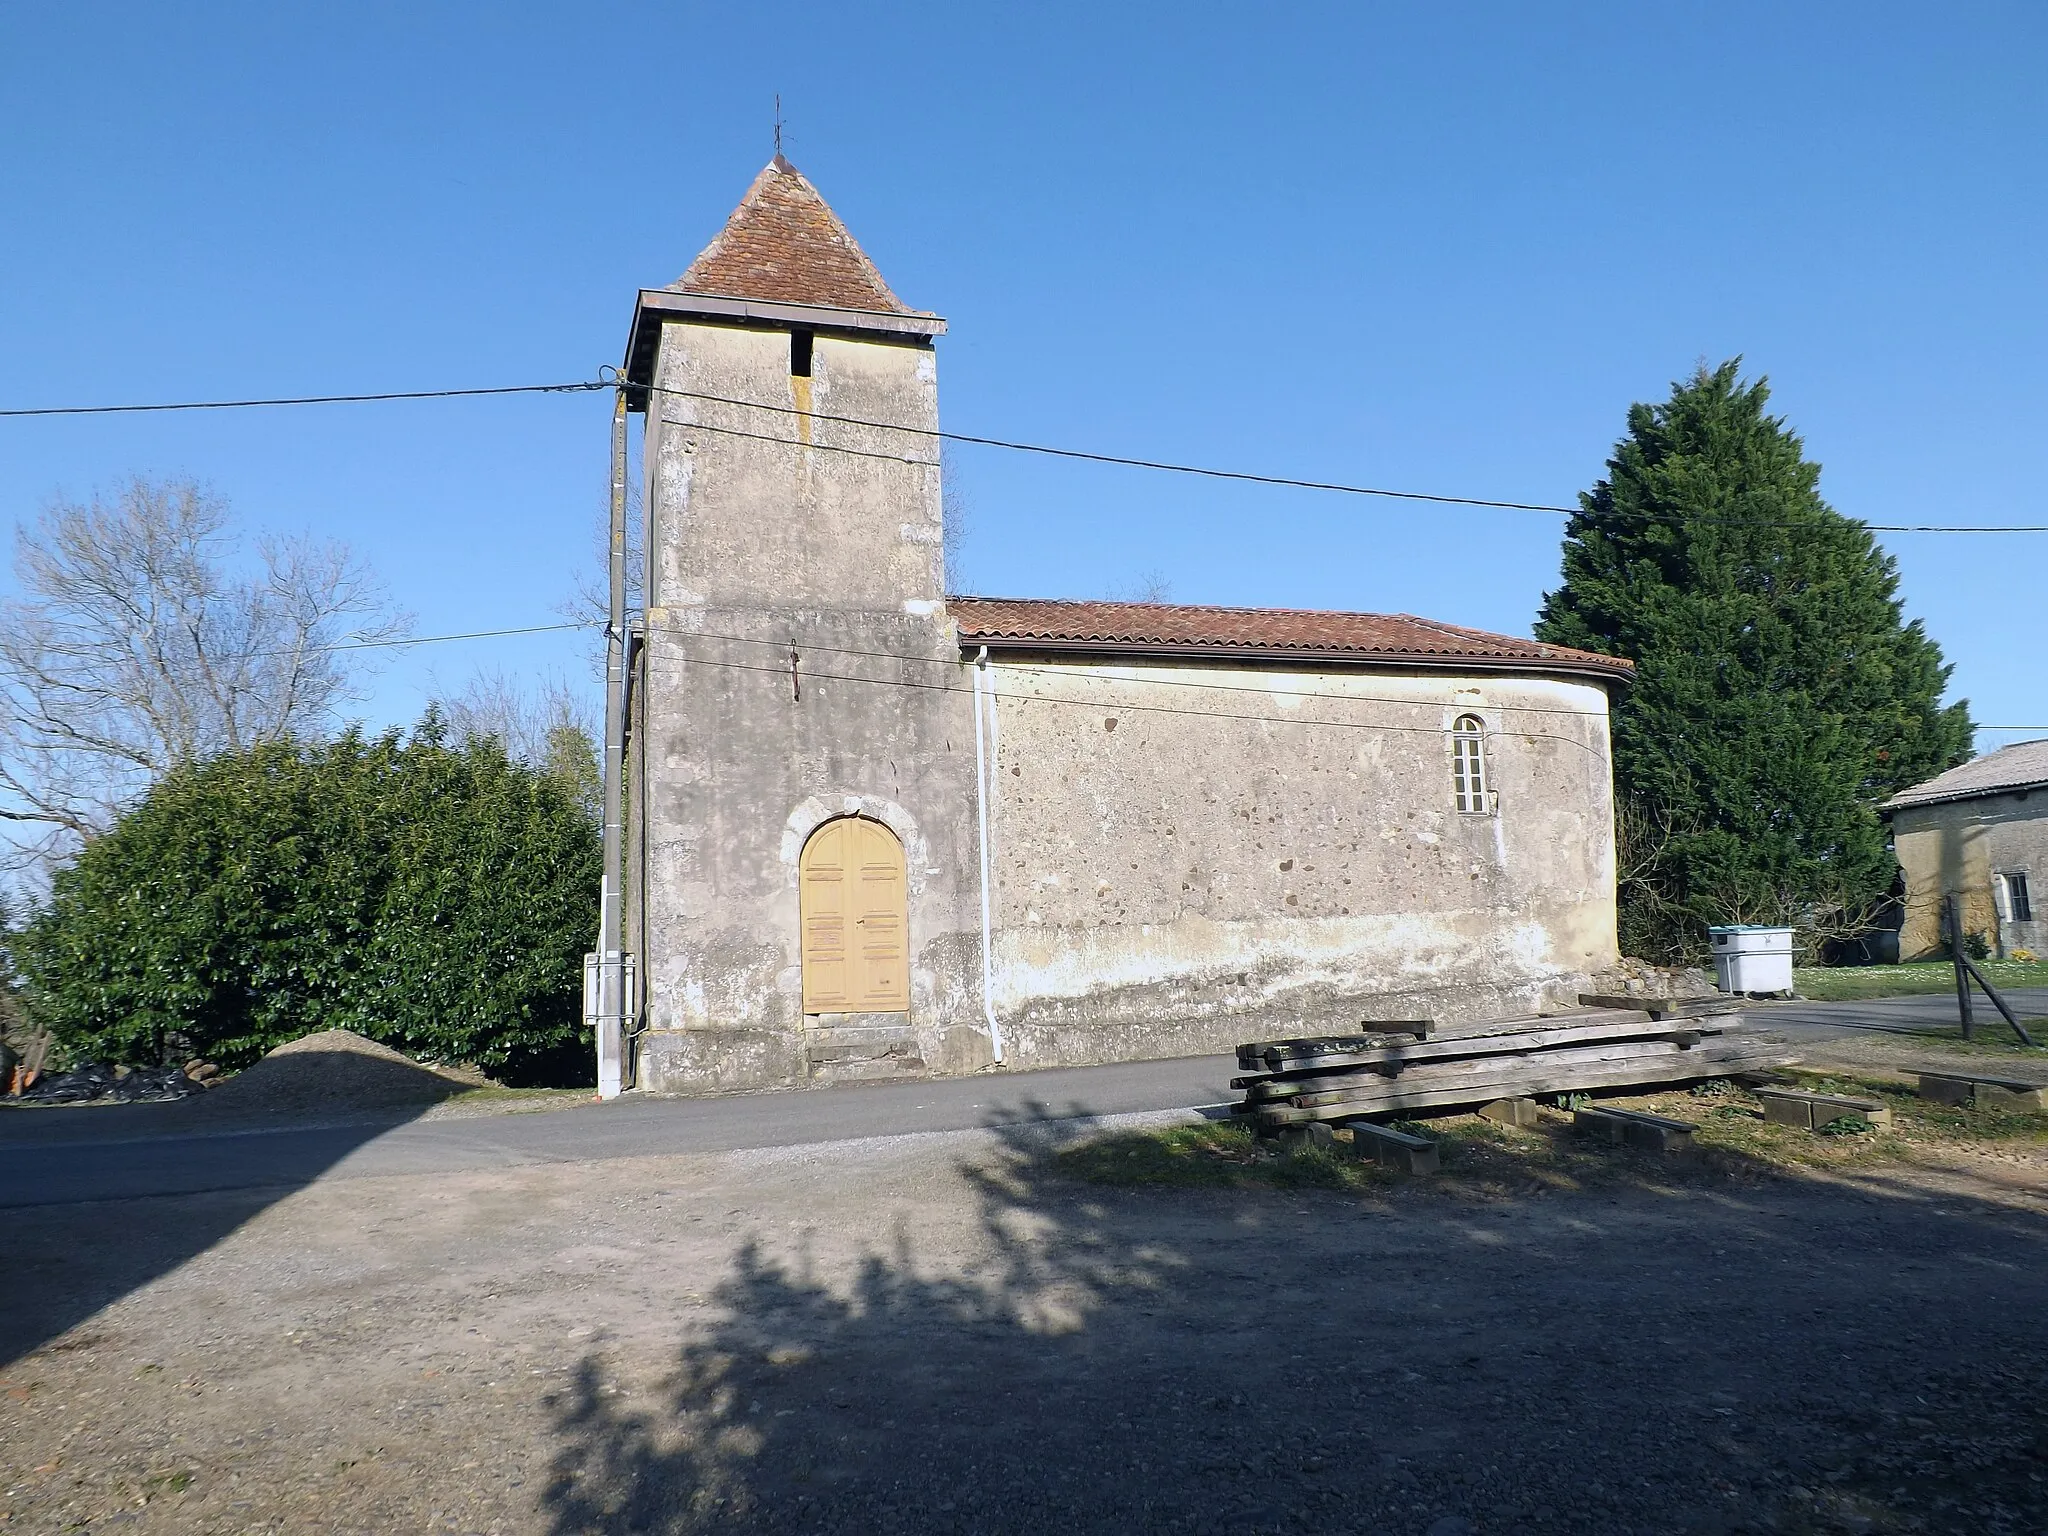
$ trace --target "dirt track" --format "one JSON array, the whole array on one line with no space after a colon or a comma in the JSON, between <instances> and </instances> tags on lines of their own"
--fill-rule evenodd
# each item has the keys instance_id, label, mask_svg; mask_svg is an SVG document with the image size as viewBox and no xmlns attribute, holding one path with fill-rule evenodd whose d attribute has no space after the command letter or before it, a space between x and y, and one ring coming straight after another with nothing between
<instances>
[{"instance_id":1,"label":"dirt track","mask_svg":"<svg viewBox=\"0 0 2048 1536\"><path fill-rule=\"evenodd\" d=\"M0 1530L601 1532L605 1530L1635 1532L2048 1530L2048 1180L2038 1159L1971 1160L1955 1170L1669 1188L1635 1185L1486 1204L1413 1186L1378 1204L1339 1196L1104 1191L1052 1178L1032 1151L1042 1131L921 1136L770 1152L319 1183L270 1205L253 1195L198 1196L12 1212L0 1304L30 1323L51 1295L109 1284L130 1294L0 1371ZM194 1226L221 1239L188 1261Z\"/></svg>"}]
</instances>

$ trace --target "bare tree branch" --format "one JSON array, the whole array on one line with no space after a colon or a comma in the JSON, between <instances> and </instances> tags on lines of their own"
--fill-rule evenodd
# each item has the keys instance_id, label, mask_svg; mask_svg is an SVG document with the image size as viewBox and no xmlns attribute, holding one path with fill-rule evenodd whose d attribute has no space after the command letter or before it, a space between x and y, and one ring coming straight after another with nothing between
<instances>
[{"instance_id":1,"label":"bare tree branch","mask_svg":"<svg viewBox=\"0 0 2048 1536\"><path fill-rule=\"evenodd\" d=\"M110 499L53 504L33 527L17 529L15 563L20 596L0 605L0 821L48 827L48 836L14 840L9 864L45 865L103 829L154 779L183 761L316 731L353 693L362 653L337 654L335 646L400 637L407 629L366 569L340 545L266 541L258 550L261 574L236 575L239 548L227 503L192 482L134 479Z\"/></svg>"}]
</instances>

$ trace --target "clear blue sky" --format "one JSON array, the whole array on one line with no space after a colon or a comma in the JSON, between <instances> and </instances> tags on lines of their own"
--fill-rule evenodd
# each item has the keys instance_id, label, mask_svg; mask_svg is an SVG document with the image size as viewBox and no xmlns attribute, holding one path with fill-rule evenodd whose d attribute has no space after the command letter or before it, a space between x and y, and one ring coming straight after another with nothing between
<instances>
[{"instance_id":1,"label":"clear blue sky","mask_svg":"<svg viewBox=\"0 0 2048 1536\"><path fill-rule=\"evenodd\" d=\"M950 317L940 356L944 419L953 430L1321 478L1521 500L1564 502L1597 477L1632 400L1659 397L1697 362L1742 353L1805 439L1836 507L1872 521L2048 522L2048 7L2008 4L1032 5L227 5L8 6L0 31L0 406L418 388L579 379L619 357L635 288L673 281L769 157L772 96L783 95L788 147L908 302ZM606 401L585 397L0 424L0 524L138 471L207 479L256 527L335 533L372 560L425 634L549 621L592 550L607 464ZM1558 519L1226 486L965 449L958 458L975 519L968 572L989 593L1104 595L1159 571L1178 600L1399 610L1523 634L1558 570ZM1909 606L1941 641L1980 720L2044 726L2040 594L2048 537L1893 536ZM435 680L577 665L574 644L550 638L427 648L393 662L364 711L374 721L409 719Z\"/></svg>"}]
</instances>

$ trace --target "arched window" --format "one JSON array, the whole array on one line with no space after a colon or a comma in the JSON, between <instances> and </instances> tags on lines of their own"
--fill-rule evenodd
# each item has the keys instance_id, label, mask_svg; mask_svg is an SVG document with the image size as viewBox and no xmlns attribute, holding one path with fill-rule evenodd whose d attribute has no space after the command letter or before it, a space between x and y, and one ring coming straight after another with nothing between
<instances>
[{"instance_id":1,"label":"arched window","mask_svg":"<svg viewBox=\"0 0 2048 1536\"><path fill-rule=\"evenodd\" d=\"M1456 806L1460 812L1487 813L1492 809L1488 787L1485 754L1485 725L1479 716L1460 715L1454 722L1452 733L1452 753L1453 781Z\"/></svg>"}]
</instances>

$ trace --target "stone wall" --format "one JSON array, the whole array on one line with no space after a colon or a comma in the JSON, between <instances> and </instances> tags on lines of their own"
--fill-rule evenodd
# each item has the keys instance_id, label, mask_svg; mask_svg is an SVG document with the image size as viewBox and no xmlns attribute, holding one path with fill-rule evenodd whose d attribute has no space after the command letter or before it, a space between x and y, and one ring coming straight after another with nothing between
<instances>
[{"instance_id":1,"label":"stone wall","mask_svg":"<svg viewBox=\"0 0 2048 1536\"><path fill-rule=\"evenodd\" d=\"M792 376L788 332L692 319L666 322L648 404L645 450L650 592L634 715L635 825L627 927L643 987L637 1085L656 1092L754 1089L815 1080L826 1065L970 1072L993 1060L983 1003L972 668L963 661L942 601L935 367L929 344L897 337L819 334L808 378ZM1449 1023L1563 1003L1617 958L1606 698L1601 684L1518 674L1490 676L1012 657L992 664L994 1005L1014 1067L1138 1059L1226 1049L1240 1039L1348 1027L1363 1018L1430 1017ZM907 853L911 998L909 1015L805 1016L801 991L798 856L816 826L845 813L870 817L893 829ZM1450 723L1462 713L1485 720L1495 809L1464 814L1453 806Z\"/></svg>"},{"instance_id":2,"label":"stone wall","mask_svg":"<svg viewBox=\"0 0 2048 1536\"><path fill-rule=\"evenodd\" d=\"M2021 792L1898 809L1891 814L1896 853L1906 880L1906 911L1901 936L1902 960L1941 958L1945 953L1941 932L1941 906L1946 894L1960 895L1964 930L1988 935L1998 955L2025 948L2038 956L2048 955L2048 913L2042 906L2048 887L2048 794ZM1994 875L2016 871L2028 873L2035 919L2027 924L2000 920L1994 896Z\"/></svg>"},{"instance_id":3,"label":"stone wall","mask_svg":"<svg viewBox=\"0 0 2048 1536\"><path fill-rule=\"evenodd\" d=\"M1163 1056L1225 1049L1242 1039L1352 1026L1362 1018L1431 1017L1448 1022L1573 1001L1585 977L1617 962L1606 697L1601 685L1521 676L1462 677L1418 672L1304 672L1158 663L1135 665L1048 659L992 664L996 722L997 1007L1015 1061L1034 1065ZM1494 812L1459 813L1451 789L1450 724L1464 713L1486 720Z\"/></svg>"},{"instance_id":4,"label":"stone wall","mask_svg":"<svg viewBox=\"0 0 2048 1536\"><path fill-rule=\"evenodd\" d=\"M749 1088L805 1081L809 1027L801 1009L796 861L806 835L829 815L865 813L895 829L907 852L912 943L912 1011L925 1061L954 1071L986 1058L976 983L979 917L969 697L964 692L905 685L964 678L942 614L935 366L930 347L902 341L819 335L808 380L791 378L787 332L674 321L665 327L655 382L674 392L650 396L646 441L650 587L642 717L644 873L638 876L630 935L640 955L646 1026L637 1054L638 1084L657 1091ZM829 415L903 424L898 432L825 420ZM720 403L732 400L781 404L779 412Z\"/></svg>"}]
</instances>

